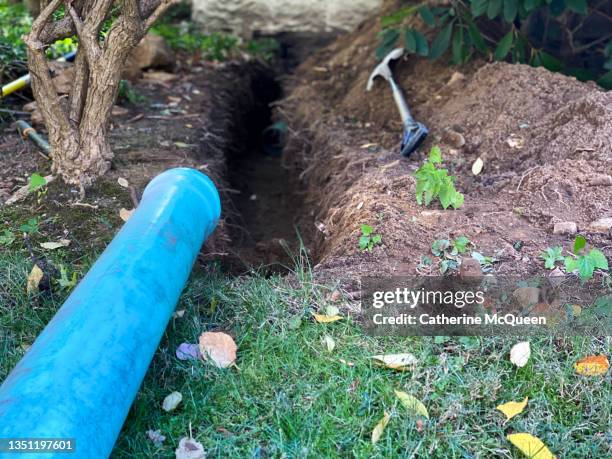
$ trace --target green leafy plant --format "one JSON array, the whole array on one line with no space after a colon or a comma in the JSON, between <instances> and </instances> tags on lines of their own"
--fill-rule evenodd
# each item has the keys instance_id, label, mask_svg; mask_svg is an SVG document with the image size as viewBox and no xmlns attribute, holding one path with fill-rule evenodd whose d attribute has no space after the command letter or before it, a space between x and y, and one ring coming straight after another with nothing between
<instances>
[{"instance_id":1,"label":"green leafy plant","mask_svg":"<svg viewBox=\"0 0 612 459\"><path fill-rule=\"evenodd\" d=\"M373 227L369 225L365 224L361 226L361 235L359 239L359 248L364 251L369 251L371 252L376 245L382 244L382 236L379 234L373 234Z\"/></svg>"},{"instance_id":2,"label":"green leafy plant","mask_svg":"<svg viewBox=\"0 0 612 459\"><path fill-rule=\"evenodd\" d=\"M45 178L39 174L35 173L30 176L29 181L29 191L31 192L39 190L44 187L45 187L47 183Z\"/></svg>"},{"instance_id":3,"label":"green leafy plant","mask_svg":"<svg viewBox=\"0 0 612 459\"><path fill-rule=\"evenodd\" d=\"M497 259L491 256L486 256L478 252L474 251L471 253L471 257L478 261L484 273L492 270L492 266L497 260Z\"/></svg>"},{"instance_id":4,"label":"green leafy plant","mask_svg":"<svg viewBox=\"0 0 612 459\"><path fill-rule=\"evenodd\" d=\"M22 224L19 228L20 231L24 233L30 234L34 234L38 232L39 230L39 223L37 218L30 218L26 223Z\"/></svg>"},{"instance_id":5,"label":"green leafy plant","mask_svg":"<svg viewBox=\"0 0 612 459\"><path fill-rule=\"evenodd\" d=\"M139 105L147 102L147 98L134 89L130 82L126 80L121 80L119 84L118 95L118 100L126 102L132 105Z\"/></svg>"},{"instance_id":6,"label":"green leafy plant","mask_svg":"<svg viewBox=\"0 0 612 459\"><path fill-rule=\"evenodd\" d=\"M466 252L468 247L471 243L469 239L465 236L460 236L453 240L445 239L436 240L432 243L431 250L432 254L441 258L439 264L440 272L443 274L450 270L457 270L460 264L460 255Z\"/></svg>"},{"instance_id":7,"label":"green leafy plant","mask_svg":"<svg viewBox=\"0 0 612 459\"><path fill-rule=\"evenodd\" d=\"M564 257L562 255L562 247L558 246L556 247L548 247L545 251L541 253L540 257L544 260L546 269L554 269L557 261L564 261Z\"/></svg>"},{"instance_id":8,"label":"green leafy plant","mask_svg":"<svg viewBox=\"0 0 612 459\"><path fill-rule=\"evenodd\" d=\"M451 206L455 209L460 208L464 201L464 196L460 192L456 191L454 184L455 178L448 175L448 170L439 167L442 161L441 152L439 147L433 147L430 152L428 159L414 174L417 180L416 189L416 199L419 204L425 204L427 207L434 199L438 198L443 208L445 209Z\"/></svg>"},{"instance_id":9,"label":"green leafy plant","mask_svg":"<svg viewBox=\"0 0 612 459\"><path fill-rule=\"evenodd\" d=\"M63 289L70 289L77 285L77 271L73 272L70 278L68 276L68 272L66 267L60 264L60 277L57 281L58 285Z\"/></svg>"},{"instance_id":10,"label":"green leafy plant","mask_svg":"<svg viewBox=\"0 0 612 459\"><path fill-rule=\"evenodd\" d=\"M564 262L567 273L571 273L577 271L581 280L584 281L592 278L595 269L607 270L609 269L608 262L604 254L599 249L591 248L587 253L586 246L586 240L583 236L579 235L575 238L573 249L573 255L565 257Z\"/></svg>"},{"instance_id":11,"label":"green leafy plant","mask_svg":"<svg viewBox=\"0 0 612 459\"><path fill-rule=\"evenodd\" d=\"M15 240L15 236L13 232L7 229L4 229L2 233L1 235L0 233L0 245L8 246L12 244Z\"/></svg>"},{"instance_id":12,"label":"green leafy plant","mask_svg":"<svg viewBox=\"0 0 612 459\"><path fill-rule=\"evenodd\" d=\"M496 60L506 60L544 67L552 71L562 71L582 80L595 80L604 87L612 89L612 38L602 26L597 32L588 30L594 18L605 14L605 2L594 0L452 0L432 8L425 2L405 7L381 18L380 44L375 53L380 60L401 41L408 52L427 57L433 60L440 58L450 49L453 64L463 64L477 54ZM423 33L407 24L408 18L419 16L425 26L436 31L435 37L430 43Z\"/></svg>"}]
</instances>

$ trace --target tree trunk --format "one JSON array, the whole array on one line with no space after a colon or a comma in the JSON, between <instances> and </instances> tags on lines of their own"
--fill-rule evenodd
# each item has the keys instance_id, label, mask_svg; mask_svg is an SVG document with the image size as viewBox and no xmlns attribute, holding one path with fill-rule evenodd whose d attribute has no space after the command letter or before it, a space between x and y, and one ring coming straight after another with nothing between
<instances>
[{"instance_id":1,"label":"tree trunk","mask_svg":"<svg viewBox=\"0 0 612 459\"><path fill-rule=\"evenodd\" d=\"M115 0L43 0L44 7L32 25L32 30L25 40L28 50L28 62L32 79L32 88L47 127L53 163L52 168L66 183L79 185L82 193L91 185L94 179L106 173L110 168L113 154L108 135L112 108L116 98L123 68L128 57L155 21L167 8L179 0L125 0L121 2L121 14L113 20L113 24L103 40L100 39L100 30L110 14ZM68 98L58 96L45 55L45 48L53 41L76 33L79 39L79 47L75 63L75 73L74 82ZM67 14L61 19L53 21L53 13L63 5Z\"/></svg>"}]
</instances>

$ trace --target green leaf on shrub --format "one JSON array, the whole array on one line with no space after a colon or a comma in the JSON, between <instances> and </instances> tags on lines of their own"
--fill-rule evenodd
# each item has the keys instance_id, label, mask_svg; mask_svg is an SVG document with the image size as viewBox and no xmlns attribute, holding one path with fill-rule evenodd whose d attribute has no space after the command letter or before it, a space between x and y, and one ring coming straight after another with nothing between
<instances>
[{"instance_id":1,"label":"green leaf on shrub","mask_svg":"<svg viewBox=\"0 0 612 459\"><path fill-rule=\"evenodd\" d=\"M524 5L526 12L529 12L539 6L540 6L541 0L525 0Z\"/></svg>"},{"instance_id":2,"label":"green leaf on shrub","mask_svg":"<svg viewBox=\"0 0 612 459\"><path fill-rule=\"evenodd\" d=\"M468 24L468 33L471 40L475 47L481 52L486 54L489 51L482 36L479 30L475 26L474 24Z\"/></svg>"},{"instance_id":3,"label":"green leaf on shrub","mask_svg":"<svg viewBox=\"0 0 612 459\"><path fill-rule=\"evenodd\" d=\"M587 0L566 0L567 8L572 11L582 14L586 14L588 9L587 2Z\"/></svg>"},{"instance_id":4,"label":"green leaf on shrub","mask_svg":"<svg viewBox=\"0 0 612 459\"><path fill-rule=\"evenodd\" d=\"M426 6L424 6L418 9L419 13L422 19L425 23L427 25L430 27L434 27L436 24L435 18L433 14L430 9Z\"/></svg>"},{"instance_id":5,"label":"green leaf on shrub","mask_svg":"<svg viewBox=\"0 0 612 459\"><path fill-rule=\"evenodd\" d=\"M376 57L379 59L383 59L395 46L395 44L400 34L397 29L389 29L384 31L381 35L381 42L380 46L376 49Z\"/></svg>"},{"instance_id":6,"label":"green leaf on shrub","mask_svg":"<svg viewBox=\"0 0 612 459\"><path fill-rule=\"evenodd\" d=\"M495 60L499 61L504 59L507 55L511 48L513 43L513 32L512 30L506 34L500 41L495 51L494 56Z\"/></svg>"},{"instance_id":7,"label":"green leaf on shrub","mask_svg":"<svg viewBox=\"0 0 612 459\"><path fill-rule=\"evenodd\" d=\"M471 11L474 17L478 17L482 15L487 9L487 0L472 0L471 5Z\"/></svg>"},{"instance_id":8,"label":"green leaf on shrub","mask_svg":"<svg viewBox=\"0 0 612 459\"><path fill-rule=\"evenodd\" d=\"M427 40L423 34L418 31L415 30L413 31L416 42L416 52L420 55L426 57L429 53L429 45Z\"/></svg>"},{"instance_id":9,"label":"green leaf on shrub","mask_svg":"<svg viewBox=\"0 0 612 459\"><path fill-rule=\"evenodd\" d=\"M611 70L598 79L597 82L599 85L606 89L612 89L612 70Z\"/></svg>"},{"instance_id":10,"label":"green leaf on shrub","mask_svg":"<svg viewBox=\"0 0 612 459\"><path fill-rule=\"evenodd\" d=\"M454 23L451 22L443 29L433 41L429 55L429 57L432 61L438 58L449 48Z\"/></svg>"},{"instance_id":11,"label":"green leaf on shrub","mask_svg":"<svg viewBox=\"0 0 612 459\"><path fill-rule=\"evenodd\" d=\"M564 68L563 64L560 60L549 54L545 52L541 51L540 53L540 57L542 65L547 69L551 71L559 71Z\"/></svg>"},{"instance_id":12,"label":"green leaf on shrub","mask_svg":"<svg viewBox=\"0 0 612 459\"><path fill-rule=\"evenodd\" d=\"M566 0L552 0L549 5L549 9L552 15L554 16L558 16L564 12L566 8ZM539 5L539 0L538 3Z\"/></svg>"},{"instance_id":13,"label":"green leaf on shrub","mask_svg":"<svg viewBox=\"0 0 612 459\"><path fill-rule=\"evenodd\" d=\"M408 29L405 31L404 38L404 45L407 51L412 53L416 53L417 49L417 45L416 40L413 29Z\"/></svg>"},{"instance_id":14,"label":"green leaf on shrub","mask_svg":"<svg viewBox=\"0 0 612 459\"><path fill-rule=\"evenodd\" d=\"M489 19L493 19L498 16L501 11L502 4L502 0L489 0L487 7L487 16Z\"/></svg>"},{"instance_id":15,"label":"green leaf on shrub","mask_svg":"<svg viewBox=\"0 0 612 459\"><path fill-rule=\"evenodd\" d=\"M463 45L464 44L463 29L457 28L453 36L452 47L453 62L458 65L464 62L464 58L465 56L464 51L465 49Z\"/></svg>"},{"instance_id":16,"label":"green leaf on shrub","mask_svg":"<svg viewBox=\"0 0 612 459\"><path fill-rule=\"evenodd\" d=\"M503 5L503 15L506 22L511 23L513 22L517 14L518 8L518 0L504 0Z\"/></svg>"}]
</instances>

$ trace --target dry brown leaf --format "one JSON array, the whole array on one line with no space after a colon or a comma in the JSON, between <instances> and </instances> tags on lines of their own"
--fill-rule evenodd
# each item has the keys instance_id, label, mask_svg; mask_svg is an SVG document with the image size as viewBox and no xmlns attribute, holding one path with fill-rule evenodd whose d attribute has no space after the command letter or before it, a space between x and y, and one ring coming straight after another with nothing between
<instances>
[{"instance_id":1,"label":"dry brown leaf","mask_svg":"<svg viewBox=\"0 0 612 459\"><path fill-rule=\"evenodd\" d=\"M610 366L609 362L606 356L602 355L595 356L588 356L578 361L575 365L576 373L587 376L596 376L604 374L607 372Z\"/></svg>"},{"instance_id":2,"label":"dry brown leaf","mask_svg":"<svg viewBox=\"0 0 612 459\"><path fill-rule=\"evenodd\" d=\"M496 407L496 409L502 412L506 417L507 421L518 414L522 412L526 406L528 402L528 397L524 397L526 398L521 402L515 402L513 401L502 404Z\"/></svg>"},{"instance_id":3,"label":"dry brown leaf","mask_svg":"<svg viewBox=\"0 0 612 459\"><path fill-rule=\"evenodd\" d=\"M189 437L183 437L180 441L178 447L175 452L176 459L206 459L206 454L202 444Z\"/></svg>"},{"instance_id":4,"label":"dry brown leaf","mask_svg":"<svg viewBox=\"0 0 612 459\"><path fill-rule=\"evenodd\" d=\"M27 278L27 288L26 286L27 293L32 293L38 291L40 283L44 276L43 272L38 265L35 264Z\"/></svg>"},{"instance_id":5,"label":"dry brown leaf","mask_svg":"<svg viewBox=\"0 0 612 459\"><path fill-rule=\"evenodd\" d=\"M413 396L402 391L396 390L394 392L401 403L411 414L424 416L425 418L429 419L428 411L425 405L419 400Z\"/></svg>"},{"instance_id":6,"label":"dry brown leaf","mask_svg":"<svg viewBox=\"0 0 612 459\"><path fill-rule=\"evenodd\" d=\"M237 347L232 337L222 332L204 332L199 339L199 347L200 353L205 360L210 359L217 368L226 368L234 364L236 357Z\"/></svg>"},{"instance_id":7,"label":"dry brown leaf","mask_svg":"<svg viewBox=\"0 0 612 459\"><path fill-rule=\"evenodd\" d=\"M384 412L384 414L383 418L379 421L375 427L372 432L371 440L372 444L376 444L379 440L390 419L390 414L386 412Z\"/></svg>"}]
</instances>

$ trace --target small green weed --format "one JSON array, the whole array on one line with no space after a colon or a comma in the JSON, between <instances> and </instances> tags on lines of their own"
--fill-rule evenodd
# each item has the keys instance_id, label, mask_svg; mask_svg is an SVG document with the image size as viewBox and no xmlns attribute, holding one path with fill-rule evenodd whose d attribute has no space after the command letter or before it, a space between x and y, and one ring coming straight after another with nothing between
<instances>
[{"instance_id":1,"label":"small green weed","mask_svg":"<svg viewBox=\"0 0 612 459\"><path fill-rule=\"evenodd\" d=\"M455 209L460 208L464 201L464 196L460 192L456 191L454 184L455 178L448 175L448 170L438 167L442 162L441 152L438 146L431 148L428 159L415 173L417 182L416 187L416 199L419 204L424 203L427 207L434 199L438 198L443 208L445 209L451 206Z\"/></svg>"},{"instance_id":2,"label":"small green weed","mask_svg":"<svg viewBox=\"0 0 612 459\"><path fill-rule=\"evenodd\" d=\"M554 269L557 261L564 261L564 257L562 255L562 247L558 246L556 247L549 247L539 256L544 260L546 269Z\"/></svg>"},{"instance_id":3,"label":"small green weed","mask_svg":"<svg viewBox=\"0 0 612 459\"><path fill-rule=\"evenodd\" d=\"M440 271L443 274L449 270L458 269L460 260L460 255L466 252L468 247L471 243L469 239L465 236L460 236L451 241L447 239L440 239L433 242L431 248L432 254L441 258L439 263Z\"/></svg>"},{"instance_id":4,"label":"small green weed","mask_svg":"<svg viewBox=\"0 0 612 459\"><path fill-rule=\"evenodd\" d=\"M13 232L7 229L4 229L2 233L1 235L0 233L0 245L8 246L12 244L15 240L15 236Z\"/></svg>"},{"instance_id":5,"label":"small green weed","mask_svg":"<svg viewBox=\"0 0 612 459\"><path fill-rule=\"evenodd\" d=\"M39 223L37 218L30 218L26 223L22 224L19 228L20 231L24 233L30 234L34 234L38 232L39 230Z\"/></svg>"},{"instance_id":6,"label":"small green weed","mask_svg":"<svg viewBox=\"0 0 612 459\"><path fill-rule=\"evenodd\" d=\"M147 102L147 98L141 94L133 88L129 81L125 80L121 80L119 85L118 96L119 101L125 101L132 105L137 105L142 104Z\"/></svg>"},{"instance_id":7,"label":"small green weed","mask_svg":"<svg viewBox=\"0 0 612 459\"><path fill-rule=\"evenodd\" d=\"M584 281L592 278L595 269L608 270L608 262L604 254L599 250L592 247L590 251L586 252L586 240L583 236L579 235L575 238L573 250L573 255L565 257L564 262L566 270L569 273L577 271L581 280Z\"/></svg>"},{"instance_id":8,"label":"small green weed","mask_svg":"<svg viewBox=\"0 0 612 459\"><path fill-rule=\"evenodd\" d=\"M472 258L476 259L480 264L483 271L483 272L487 272L492 270L492 266L497 260L497 259L491 256L485 256L478 252L474 251L471 254Z\"/></svg>"},{"instance_id":9,"label":"small green weed","mask_svg":"<svg viewBox=\"0 0 612 459\"><path fill-rule=\"evenodd\" d=\"M382 243L382 236L379 234L373 234L373 227L369 225L365 224L361 226L361 231L362 233L359 239L359 248L364 251L372 251L375 246Z\"/></svg>"}]
</instances>

